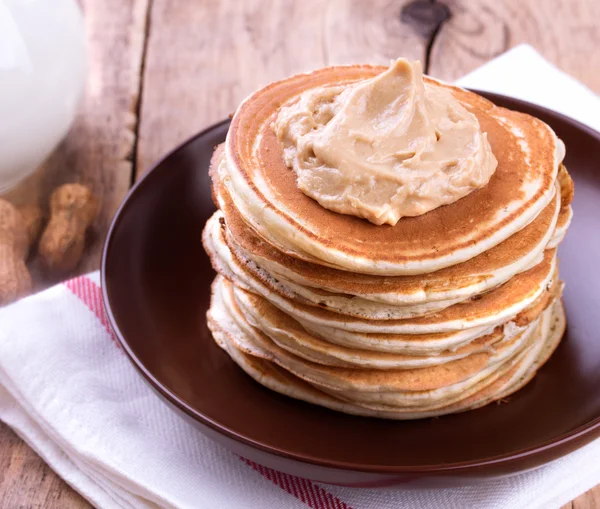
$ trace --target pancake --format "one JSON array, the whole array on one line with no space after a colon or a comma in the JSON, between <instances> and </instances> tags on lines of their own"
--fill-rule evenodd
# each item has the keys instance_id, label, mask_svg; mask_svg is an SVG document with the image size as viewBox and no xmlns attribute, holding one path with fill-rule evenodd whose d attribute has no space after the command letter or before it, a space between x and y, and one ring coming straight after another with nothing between
<instances>
[{"instance_id":1,"label":"pancake","mask_svg":"<svg viewBox=\"0 0 600 509\"><path fill-rule=\"evenodd\" d=\"M566 327L566 317L562 300L558 299L553 304L552 309L552 313L549 318L550 322L546 341L539 341L539 346L533 359L525 363L520 370L514 373L512 377L505 386L497 394L496 399L502 399L512 394L520 389L533 379L539 368L547 362L558 346L564 334Z\"/></svg>"},{"instance_id":2,"label":"pancake","mask_svg":"<svg viewBox=\"0 0 600 509\"><path fill-rule=\"evenodd\" d=\"M537 329L537 321L530 325L524 332L486 352L481 352L437 366L423 368L393 369L382 370L369 368L357 369L326 366L307 361L280 348L265 335L245 321L233 297L230 284L221 279L217 285L216 291L221 293L222 302L228 313L242 332L233 339L237 347L250 352L260 350L272 361L301 378L327 392L332 391L340 397L367 403L383 403L397 405L413 405L425 400L429 402L441 400L459 394L473 387L482 380L488 379L510 359L530 345L533 331Z\"/></svg>"},{"instance_id":3,"label":"pancake","mask_svg":"<svg viewBox=\"0 0 600 509\"><path fill-rule=\"evenodd\" d=\"M223 279L218 279L214 288L216 306L226 309L220 314L229 316L241 332L232 339L237 347L254 354L258 353L298 376L324 389L333 389L339 391L347 391L358 390L362 392L383 393L392 391L396 393L409 392L414 393L444 388L469 379L490 366L494 366L512 355L529 339L532 329L536 329L537 323L494 351L472 355L468 358L450 362L445 365L426 368L389 370L371 369L349 369L330 367L304 361L296 356L283 351L266 336L246 321L235 301L230 283Z\"/></svg>"},{"instance_id":4,"label":"pancake","mask_svg":"<svg viewBox=\"0 0 600 509\"><path fill-rule=\"evenodd\" d=\"M253 94L241 104L234 117L226 140L225 155L217 170L219 177L244 221L261 237L281 251L296 258L355 272L391 276L429 273L468 260L494 247L532 222L553 198L558 166L564 155L564 146L546 124L530 116L501 108L473 93L428 79L430 85L448 89L458 101L476 116L492 147L498 166L488 185L451 204L437 208L421 216L404 218L394 226L377 226L360 219L327 210L301 192L296 185L295 174L285 166L280 145L270 126L281 105L294 100L304 91L317 86L349 83L376 75L385 68L368 66L329 67L274 83Z\"/></svg>"},{"instance_id":5,"label":"pancake","mask_svg":"<svg viewBox=\"0 0 600 509\"><path fill-rule=\"evenodd\" d=\"M244 101L233 118L225 143L214 151L210 169L213 199L219 210L208 221L201 238L217 274L207 319L215 340L246 373L265 386L289 396L350 414L396 419L415 419L474 409L513 393L530 381L556 348L566 325L561 299L563 285L558 276L556 249L568 230L572 216L573 183L563 163L565 148L549 126L533 117L501 108L473 93L426 77L427 90L444 89L476 117L498 163L488 183L453 202L417 216L400 218L394 225L376 225L358 217L336 213L323 207L299 190L295 171L284 164L283 149L271 126L282 106L291 105L303 92L322 86L348 84L380 74L385 68L370 66L330 67L270 84ZM341 88L335 87L326 97L334 97Z\"/></svg>"},{"instance_id":6,"label":"pancake","mask_svg":"<svg viewBox=\"0 0 600 509\"><path fill-rule=\"evenodd\" d=\"M340 398L374 408L379 408L382 404L387 406L414 407L421 407L425 406L430 409L451 404L478 392L484 387L492 383L509 371L526 357L531 350L536 349L547 335L547 324L548 314L543 312L539 319L531 324L521 333L510 340L495 347L481 370L474 370L466 376L463 371L461 379L455 374L458 380L451 384L434 389L410 391L383 390L379 389L368 391L361 387L355 390L338 387L333 388L320 384L315 384L323 390ZM439 377L439 372L444 368L455 371L456 367L451 362L440 367L415 369L410 375L415 377L421 385L423 376L429 382L429 376ZM476 360L473 355L462 360L465 366L473 367ZM437 373L427 373L437 368ZM329 377L327 381L333 379L338 383L338 379ZM458 364L458 360L453 363Z\"/></svg>"},{"instance_id":7,"label":"pancake","mask_svg":"<svg viewBox=\"0 0 600 509\"><path fill-rule=\"evenodd\" d=\"M574 183L567 170L564 164L560 164L557 176L557 181L561 190L561 198L562 206L565 207L571 204L574 196Z\"/></svg>"},{"instance_id":8,"label":"pancake","mask_svg":"<svg viewBox=\"0 0 600 509\"><path fill-rule=\"evenodd\" d=\"M555 286L547 291L530 306L509 320L499 325L488 327L476 327L453 332L417 334L367 333L345 330L340 328L320 326L306 321L299 322L305 330L315 337L322 339L331 344L380 352L402 353L410 355L438 355L444 351L455 351L482 337L495 333L501 333L505 337L511 337L521 332L523 328L532 322L548 304L548 299L562 294L562 285L556 281Z\"/></svg>"},{"instance_id":9,"label":"pancake","mask_svg":"<svg viewBox=\"0 0 600 509\"><path fill-rule=\"evenodd\" d=\"M426 356L437 355L444 351L455 351L480 338L497 332L507 336L519 333L521 328L510 321L504 324L496 326L484 326L442 333L409 334L393 333L370 333L351 331L330 327L322 326L305 321L298 321L303 328L312 335L336 345L352 348L358 348L376 352L399 353L410 355L419 355Z\"/></svg>"},{"instance_id":10,"label":"pancake","mask_svg":"<svg viewBox=\"0 0 600 509\"><path fill-rule=\"evenodd\" d=\"M550 249L556 248L564 238L570 225L572 219L573 213L572 209L569 205L565 207L562 207L559 213L554 233L547 245L547 248Z\"/></svg>"},{"instance_id":11,"label":"pancake","mask_svg":"<svg viewBox=\"0 0 600 509\"><path fill-rule=\"evenodd\" d=\"M256 234L244 221L232 202L227 192L217 181L214 186L216 201L227 224L226 242L240 256L251 260L309 301L322 302L320 290L398 306L422 305L426 303L429 310L439 309L486 291L505 282L516 274L525 270L540 262L544 251L554 234L558 217L562 205L560 194L526 227L490 250L463 263L424 275L414 276L385 277L353 273L301 260L283 253ZM213 159L213 167L222 156L222 148L218 148ZM360 303L354 297L350 305L355 311ZM339 306L347 306L342 302Z\"/></svg>"},{"instance_id":12,"label":"pancake","mask_svg":"<svg viewBox=\"0 0 600 509\"><path fill-rule=\"evenodd\" d=\"M220 328L215 322L212 322L212 330L215 340L246 373L260 384L283 395L352 415L400 420L419 419L460 412L481 406L488 403L495 398L487 396L490 391L485 389L480 391L485 399L480 404L472 403L472 400L478 401L476 397L478 392L469 399L470 407L460 402L430 410L400 410L396 408L381 406L378 410L336 398L318 389L267 360L246 353L235 347L231 338L237 333ZM518 369L518 365L513 368L513 372Z\"/></svg>"},{"instance_id":13,"label":"pancake","mask_svg":"<svg viewBox=\"0 0 600 509\"><path fill-rule=\"evenodd\" d=\"M373 320L338 314L332 311L294 301L290 296L286 296L283 289L257 266L238 259L229 249L224 239L223 224L214 217L208 223L203 236L205 247L211 256L215 269L245 289L262 296L273 304L299 321L306 321L320 325L362 332L419 334L446 332L475 327L496 325L513 317L533 303L543 292L554 276L556 264L555 250L547 250L541 263L516 276L506 283L474 300L454 305L439 312L420 317L404 319Z\"/></svg>"},{"instance_id":14,"label":"pancake","mask_svg":"<svg viewBox=\"0 0 600 509\"><path fill-rule=\"evenodd\" d=\"M267 270L261 266L269 278L278 282L278 287L282 289L284 295L289 296L298 302L327 309L344 315L370 319L400 319L421 316L445 309L450 306L468 299L464 297L458 297L453 299L427 302L409 305L396 305L374 301L353 295L334 293L301 285L290 281L279 275ZM245 259L239 251L235 251L236 257L241 260Z\"/></svg>"},{"instance_id":15,"label":"pancake","mask_svg":"<svg viewBox=\"0 0 600 509\"><path fill-rule=\"evenodd\" d=\"M574 195L574 184L564 165L562 163L559 167L559 171L557 177L557 182L559 186L561 197L561 208L557 220L554 233L548 244L547 248L555 248L564 238L572 219L573 212L570 205Z\"/></svg>"},{"instance_id":16,"label":"pancake","mask_svg":"<svg viewBox=\"0 0 600 509\"><path fill-rule=\"evenodd\" d=\"M217 304L221 301L217 288L219 283L217 280L215 296L209 315L209 325L218 344L227 351L233 360L258 382L285 395L347 413L376 417L396 419L412 419L428 417L472 409L509 394L516 390L526 383L541 364L545 362L556 346L564 330L564 313L559 302L544 312L544 320L553 324L551 328L546 327L543 331L539 326L533 333L531 345L516 356L493 376L485 378L469 390L461 392L448 402L433 404L429 401L419 406L399 408L383 404L371 404L357 403L336 397L323 391L295 376L266 359L268 355L261 351L260 347L243 350L235 346L236 338L243 336L243 332L227 312ZM544 330L548 333L544 336Z\"/></svg>"},{"instance_id":17,"label":"pancake","mask_svg":"<svg viewBox=\"0 0 600 509\"><path fill-rule=\"evenodd\" d=\"M503 327L496 328L489 333L466 343L457 348L428 352L424 355L375 351L356 347L339 345L318 337L308 331L299 323L259 296L238 288L230 288L234 299L244 317L244 320L267 336L278 346L297 356L319 364L342 367L370 367L378 369L419 368L437 365L464 358L472 354L491 351L503 342L508 342L538 317L550 304L558 292L553 292L537 306L532 309L529 320L520 327L507 328L506 335Z\"/></svg>"},{"instance_id":18,"label":"pancake","mask_svg":"<svg viewBox=\"0 0 600 509\"><path fill-rule=\"evenodd\" d=\"M370 350L335 344L310 333L298 322L262 298L238 288L234 288L234 298L242 312L246 321L266 335L279 346L298 356L320 364L344 367L372 367L380 369L424 367L440 364L465 357L470 354L489 350L490 346L505 339L502 329L494 329L491 333L475 339L456 349L448 350L431 351L424 355L408 353L383 352L376 350Z\"/></svg>"}]
</instances>

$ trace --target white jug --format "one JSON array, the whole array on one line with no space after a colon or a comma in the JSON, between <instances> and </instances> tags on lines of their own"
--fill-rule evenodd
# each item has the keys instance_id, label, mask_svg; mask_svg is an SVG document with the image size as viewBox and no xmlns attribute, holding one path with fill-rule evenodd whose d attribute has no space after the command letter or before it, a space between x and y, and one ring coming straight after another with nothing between
<instances>
[{"instance_id":1,"label":"white jug","mask_svg":"<svg viewBox=\"0 0 600 509\"><path fill-rule=\"evenodd\" d=\"M75 116L77 105L82 94L85 79L86 63L86 47L83 20L75 0L0 0L0 192L6 191L35 170L66 134Z\"/></svg>"}]
</instances>

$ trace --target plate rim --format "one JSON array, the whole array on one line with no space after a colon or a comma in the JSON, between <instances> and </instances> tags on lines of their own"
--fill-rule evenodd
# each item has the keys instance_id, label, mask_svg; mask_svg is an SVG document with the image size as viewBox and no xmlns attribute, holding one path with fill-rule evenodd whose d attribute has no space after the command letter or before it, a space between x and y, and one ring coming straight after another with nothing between
<instances>
[{"instance_id":1,"label":"plate rim","mask_svg":"<svg viewBox=\"0 0 600 509\"><path fill-rule=\"evenodd\" d=\"M302 453L293 453L252 439L240 434L217 422L193 407L160 382L145 366L134 353L119 328L111 307L108 292L108 283L106 279L106 265L115 232L128 208L138 194L166 160L198 139L231 122L231 118L226 118L205 128L178 144L155 162L130 189L118 208L110 224L103 247L100 272L100 279L103 302L110 325L120 345L130 361L145 381L169 403L197 422L230 439L263 452L287 459L321 467L350 471L378 474L435 474L464 473L486 467L506 465L528 459L534 459L553 449L574 444L574 449L581 447L600 434L600 416L568 432L536 445L515 451L482 459L431 465L380 465L353 463L316 457ZM600 133L573 118L548 108L524 100L501 94L475 89L468 89L494 102L498 100L513 103L518 111L522 107L540 111L555 117L594 138L600 143ZM577 441L585 437L590 437L586 443L578 445ZM547 463L543 459L539 464Z\"/></svg>"}]
</instances>

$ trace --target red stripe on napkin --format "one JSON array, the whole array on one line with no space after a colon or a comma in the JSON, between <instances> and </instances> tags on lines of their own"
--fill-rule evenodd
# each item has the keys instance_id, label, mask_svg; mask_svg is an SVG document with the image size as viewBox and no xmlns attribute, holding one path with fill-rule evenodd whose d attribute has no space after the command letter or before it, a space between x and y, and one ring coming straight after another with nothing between
<instances>
[{"instance_id":1,"label":"red stripe on napkin","mask_svg":"<svg viewBox=\"0 0 600 509\"><path fill-rule=\"evenodd\" d=\"M79 276L65 282L64 285L88 307L96 316L107 331L118 348L121 348L110 325L108 317L103 304L101 288L94 282L87 277L83 276Z\"/></svg>"},{"instance_id":2,"label":"red stripe on napkin","mask_svg":"<svg viewBox=\"0 0 600 509\"><path fill-rule=\"evenodd\" d=\"M307 479L283 473L273 469L263 466L240 456L240 459L250 466L256 471L282 489L299 499L313 509L352 509L351 507L320 486Z\"/></svg>"}]
</instances>

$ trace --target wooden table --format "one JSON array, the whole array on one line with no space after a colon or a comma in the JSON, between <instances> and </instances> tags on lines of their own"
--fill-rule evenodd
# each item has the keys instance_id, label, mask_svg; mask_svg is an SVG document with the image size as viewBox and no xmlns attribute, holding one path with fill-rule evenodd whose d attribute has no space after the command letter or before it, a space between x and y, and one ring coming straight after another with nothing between
<instances>
[{"instance_id":1,"label":"wooden table","mask_svg":"<svg viewBox=\"0 0 600 509\"><path fill-rule=\"evenodd\" d=\"M35 199L44 204L51 189L64 182L77 181L90 185L104 203L78 272L98 269L102 246L110 221L132 183L159 157L175 145L210 124L227 116L247 94L272 80L326 65L354 63L386 63L399 56L421 60L430 75L452 81L522 41L534 45L546 58L600 94L600 0L447 0L443 2L393 0L177 0L81 0L88 35L90 66L87 87L79 115L69 135L38 173L8 196L17 203ZM0 508L87 508L89 504L61 480L10 430L0 423ZM575 509L592 508L600 506L600 486L565 506ZM38 274L35 258L31 263L38 290L53 283Z\"/></svg>"}]
</instances>

